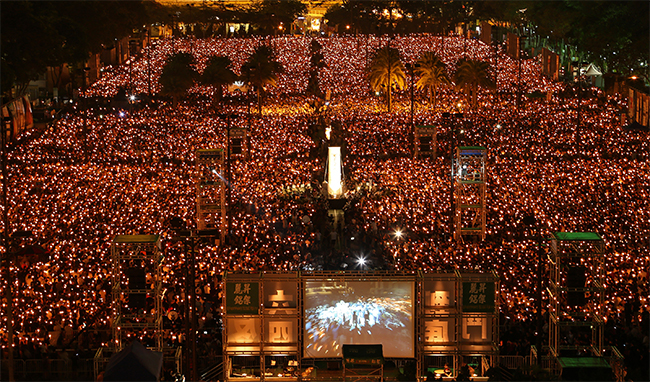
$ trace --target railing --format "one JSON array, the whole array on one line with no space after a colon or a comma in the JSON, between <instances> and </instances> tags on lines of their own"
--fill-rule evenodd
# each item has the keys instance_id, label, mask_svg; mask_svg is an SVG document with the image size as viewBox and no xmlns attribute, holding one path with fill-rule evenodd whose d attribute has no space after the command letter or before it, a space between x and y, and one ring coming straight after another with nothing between
<instances>
[{"instance_id":1,"label":"railing","mask_svg":"<svg viewBox=\"0 0 650 382\"><path fill-rule=\"evenodd\" d=\"M539 356L537 348L535 345L531 345L530 350L530 352L529 359L531 367L532 365L537 363L538 356Z\"/></svg>"},{"instance_id":2,"label":"railing","mask_svg":"<svg viewBox=\"0 0 650 382\"><path fill-rule=\"evenodd\" d=\"M617 348L616 346L611 346L611 348L608 347L606 350L610 350L610 355L605 357L608 361L614 373L617 382L622 382L625 378L625 374L624 357Z\"/></svg>"},{"instance_id":3,"label":"railing","mask_svg":"<svg viewBox=\"0 0 650 382\"><path fill-rule=\"evenodd\" d=\"M221 360L211 367L201 372L200 380L205 381L222 380L224 371L225 363Z\"/></svg>"},{"instance_id":4,"label":"railing","mask_svg":"<svg viewBox=\"0 0 650 382\"><path fill-rule=\"evenodd\" d=\"M481 368L483 371L487 371L488 370L492 367L490 364L488 357L481 357Z\"/></svg>"},{"instance_id":5,"label":"railing","mask_svg":"<svg viewBox=\"0 0 650 382\"><path fill-rule=\"evenodd\" d=\"M497 364L505 367L509 369L514 370L519 368L524 369L530 365L530 356L518 356L502 355L497 357Z\"/></svg>"},{"instance_id":6,"label":"railing","mask_svg":"<svg viewBox=\"0 0 650 382\"><path fill-rule=\"evenodd\" d=\"M16 380L94 380L93 359L27 359L29 360L16 359L14 362L14 375ZM8 360L1 360L0 364L1 376L7 376L9 364Z\"/></svg>"}]
</instances>

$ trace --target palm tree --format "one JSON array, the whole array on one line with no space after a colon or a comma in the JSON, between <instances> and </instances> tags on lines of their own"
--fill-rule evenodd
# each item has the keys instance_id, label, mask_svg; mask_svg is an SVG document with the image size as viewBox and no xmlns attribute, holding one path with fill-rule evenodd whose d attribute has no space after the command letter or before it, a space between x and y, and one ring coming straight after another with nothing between
<instances>
[{"instance_id":1,"label":"palm tree","mask_svg":"<svg viewBox=\"0 0 650 382\"><path fill-rule=\"evenodd\" d=\"M472 101L472 106L476 107L478 88L481 87L491 89L496 88L496 85L489 74L489 63L483 61L471 60L458 60L455 78L457 88L465 88L469 90Z\"/></svg>"},{"instance_id":2,"label":"palm tree","mask_svg":"<svg viewBox=\"0 0 650 382\"><path fill-rule=\"evenodd\" d=\"M236 76L230 67L231 61L227 56L212 56L209 60L200 80L205 85L210 85L214 87L213 106L216 106L223 96L223 86L230 84L235 81Z\"/></svg>"},{"instance_id":3,"label":"palm tree","mask_svg":"<svg viewBox=\"0 0 650 382\"><path fill-rule=\"evenodd\" d=\"M191 66L194 60L193 56L189 53L179 53L169 56L163 67L162 73L159 80L162 86L161 95L168 95L172 97L172 105L175 106L179 98L183 96L193 85L197 75L196 71Z\"/></svg>"},{"instance_id":4,"label":"palm tree","mask_svg":"<svg viewBox=\"0 0 650 382\"><path fill-rule=\"evenodd\" d=\"M376 92L381 91L385 88L387 91L388 111L391 112L392 88L400 89L405 87L405 79L404 66L400 59L400 55L398 49L387 46L376 51L370 66L370 71L368 77L371 89Z\"/></svg>"},{"instance_id":5,"label":"palm tree","mask_svg":"<svg viewBox=\"0 0 650 382\"><path fill-rule=\"evenodd\" d=\"M415 71L420 77L416 84L418 89L427 89L429 96L429 103L435 107L435 99L438 86L442 84L450 84L450 80L443 62L432 52L428 51L423 53L416 63Z\"/></svg>"},{"instance_id":6,"label":"palm tree","mask_svg":"<svg viewBox=\"0 0 650 382\"><path fill-rule=\"evenodd\" d=\"M242 74L242 78L246 81L249 86L253 86L257 92L258 104L258 113L261 114L262 98L262 94L266 86L276 86L278 78L278 74L284 71L282 64L277 61L271 48L265 45L261 45L251 54L243 65L241 70Z\"/></svg>"}]
</instances>

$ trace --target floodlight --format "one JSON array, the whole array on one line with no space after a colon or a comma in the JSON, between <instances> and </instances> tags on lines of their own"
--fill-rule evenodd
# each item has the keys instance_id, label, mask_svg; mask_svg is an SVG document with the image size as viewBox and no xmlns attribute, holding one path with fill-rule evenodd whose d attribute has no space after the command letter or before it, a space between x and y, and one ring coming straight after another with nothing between
<instances>
[{"instance_id":1,"label":"floodlight","mask_svg":"<svg viewBox=\"0 0 650 382\"><path fill-rule=\"evenodd\" d=\"M360 267L364 267L366 265L366 261L365 257L361 256L360 255L357 259L357 265Z\"/></svg>"}]
</instances>

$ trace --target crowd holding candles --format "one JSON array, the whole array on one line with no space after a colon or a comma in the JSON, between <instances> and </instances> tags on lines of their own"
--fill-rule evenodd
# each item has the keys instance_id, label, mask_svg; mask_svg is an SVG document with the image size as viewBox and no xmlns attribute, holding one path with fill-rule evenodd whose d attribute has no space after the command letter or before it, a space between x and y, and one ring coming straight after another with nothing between
<instances>
[{"instance_id":1,"label":"crowd holding candles","mask_svg":"<svg viewBox=\"0 0 650 382\"><path fill-rule=\"evenodd\" d=\"M346 269L353 257L368 256L376 268L396 270L496 270L501 279L501 312L512 322L532 322L537 318L537 242L532 235L588 231L601 234L606 244L605 310L608 327L618 323L627 332L606 339L643 343L647 357L648 271L650 263L650 141L648 133L623 130L621 115L627 106L624 98L586 85L588 96L577 97L575 85L554 82L541 75L539 58L532 56L519 63L505 54L503 47L454 36L417 35L388 37L367 36L319 38L327 65L319 74L321 90L332 93L328 109L317 116L305 92L309 74L309 38L301 37L159 40L127 65L105 68L102 77L83 94L95 101L87 111L81 110L83 103L39 134L35 133L9 153L9 201L11 228L34 233L25 243L38 243L50 252L47 260L18 254L11 267L17 357L38 357L53 348L95 349L110 341L110 254L111 239L120 234L162 234L165 241L163 270L165 339L167 345L182 344L185 293L182 270L187 259L182 244L171 242L170 218L180 217L191 227L195 225L194 150L226 146L226 121L215 114L210 97L214 89L196 84L184 101L172 109L170 101L143 102L151 79L154 95L161 90L158 80L166 57L175 52L192 52L199 73L211 55L227 55L236 74L256 45L271 44L284 68L275 87L267 89L261 116L247 107L251 99L246 93L228 93L219 111L238 114L230 126L250 129L250 160L236 158L231 161L231 227L228 246L201 245L198 250L196 288L201 328L217 327L220 310L220 274L225 270ZM412 158L409 89L397 94L394 111L387 113L382 98L370 92L365 75L374 50L387 44L400 50L403 62L415 62L423 51L435 51L452 75L456 61L463 57L490 62L498 91L480 91L476 109L453 87L441 88L435 107L417 90L414 124L438 126L438 158ZM449 240L450 189L449 164L452 135L458 144L487 146L487 239L481 243ZM350 206L343 226L328 219L322 190L325 162L309 132L318 127L318 119L340 125L347 152L343 159ZM519 82L527 94L536 91L551 95L542 99L527 98L519 108L514 105ZM116 107L118 94L134 95L139 102L134 108ZM538 222L535 234L521 221L525 215L534 215ZM442 112L463 112L463 119L444 119Z\"/></svg>"}]
</instances>

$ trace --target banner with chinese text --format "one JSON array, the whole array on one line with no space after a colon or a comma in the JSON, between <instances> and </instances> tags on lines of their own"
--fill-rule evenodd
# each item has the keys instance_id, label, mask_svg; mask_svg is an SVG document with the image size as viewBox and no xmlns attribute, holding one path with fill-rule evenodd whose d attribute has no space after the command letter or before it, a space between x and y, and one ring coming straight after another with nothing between
<instances>
[{"instance_id":1,"label":"banner with chinese text","mask_svg":"<svg viewBox=\"0 0 650 382\"><path fill-rule=\"evenodd\" d=\"M241 315L254 314L259 314L259 309L260 305L259 298L259 283L255 282L226 282L226 310L227 314L237 314Z\"/></svg>"},{"instance_id":2,"label":"banner with chinese text","mask_svg":"<svg viewBox=\"0 0 650 382\"><path fill-rule=\"evenodd\" d=\"M463 282L463 312L494 312L495 308L495 284L492 282Z\"/></svg>"}]
</instances>

